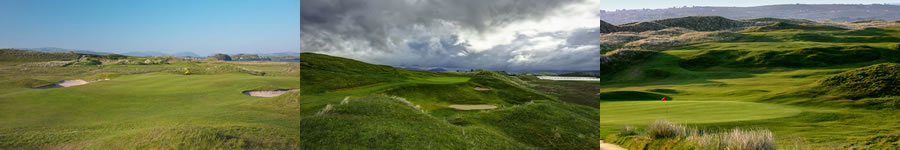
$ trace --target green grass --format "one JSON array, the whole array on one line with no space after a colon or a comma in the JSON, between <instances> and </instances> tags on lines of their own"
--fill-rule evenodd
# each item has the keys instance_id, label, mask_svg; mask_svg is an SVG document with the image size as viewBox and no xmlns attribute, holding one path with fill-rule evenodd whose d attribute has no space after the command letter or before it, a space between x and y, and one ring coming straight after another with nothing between
<instances>
[{"instance_id":1,"label":"green grass","mask_svg":"<svg viewBox=\"0 0 900 150\"><path fill-rule=\"evenodd\" d=\"M709 123L754 120L788 117L796 115L803 112L799 109L783 105L732 101L629 101L627 102L610 102L601 104L598 109L601 119L601 123L608 124L630 125L645 124L656 120L663 119L681 123Z\"/></svg>"},{"instance_id":2,"label":"green grass","mask_svg":"<svg viewBox=\"0 0 900 150\"><path fill-rule=\"evenodd\" d=\"M898 98L876 94L878 98L866 98L855 100L840 99L842 92L808 92L821 90L820 81L835 77L848 80L836 84L852 87L857 80L868 89L879 87L893 87L889 69L860 69L862 73L843 73L876 64L897 61L896 41L876 39L889 39L900 36L897 26L888 28L838 31L786 30L743 33L777 40L762 42L719 42L695 44L662 52L618 72L601 83L594 84L596 93L620 91L645 91L658 93L678 98L669 109L671 116L664 116L666 107L658 101L601 102L598 106L604 117L622 120L602 120L602 134L613 134L627 125L643 126L655 119L667 119L703 129L715 130L736 128L767 129L775 134L778 145L790 145L800 139L813 149L834 148L881 149L895 147L900 113L893 109L897 104ZM877 51L878 59L860 59L843 50L832 52L823 48L840 47L845 49L864 48ZM709 57L713 60L700 63L683 63L701 56L720 52L725 54L732 53L736 54L728 57ZM813 34L834 37L833 41L820 41L797 39L797 34ZM799 63L819 63L814 65L794 65L789 62L791 53L801 56ZM668 72L668 76L661 77L647 74L650 69ZM833 60L817 62L812 58L833 55ZM713 103L721 106L705 104L687 105L691 103ZM875 76L862 77L858 74L879 74ZM863 89L853 86L854 91Z\"/></svg>"},{"instance_id":3,"label":"green grass","mask_svg":"<svg viewBox=\"0 0 900 150\"><path fill-rule=\"evenodd\" d=\"M531 147L507 137L502 134L483 127L469 127L453 125L444 120L432 117L404 103L388 97L376 96L349 99L347 103L337 104L320 115L305 116L301 121L301 149L418 149L422 148L431 149L464 149L481 148L504 149L525 149Z\"/></svg>"},{"instance_id":4,"label":"green grass","mask_svg":"<svg viewBox=\"0 0 900 150\"><path fill-rule=\"evenodd\" d=\"M303 70L303 74L314 72L306 77L311 78L320 78L334 74L341 74L332 77L345 78L349 81L377 79L352 79L362 77L381 78L376 82L354 82L353 86L317 85L318 84L345 84L349 82L301 82L302 87L315 87L319 89L302 94L300 100L303 137L303 149L380 148L391 149L414 148L458 149L518 149L538 147L548 149L586 149L597 148L602 134L597 133L598 115L588 107L561 103L554 98L533 90L530 83L495 72L485 71L458 74L422 72L380 67L384 67L341 58L322 60L331 57L317 54L305 53L301 57L301 65L311 66ZM449 104L491 104L501 107L495 110L479 111L465 111L448 108ZM378 68L389 73L377 72L367 73L353 71ZM476 87L491 89L486 91L476 91Z\"/></svg>"},{"instance_id":5,"label":"green grass","mask_svg":"<svg viewBox=\"0 0 900 150\"><path fill-rule=\"evenodd\" d=\"M286 68L293 64L267 65L239 65L197 62L159 65L114 65L47 67L20 66L16 63L0 66L5 77L1 82L15 84L3 84L0 88L0 119L0 147L16 149L163 149L290 149L299 147L299 124L297 92L288 93L279 97L266 98L252 97L240 93L246 90L274 88L299 88L296 72ZM85 85L64 88L44 89L31 89L34 85L68 79L81 79L90 80L108 78L112 80L91 82ZM271 68L274 73L267 76L256 76L226 68ZM185 67L195 68L199 74L189 76L174 72Z\"/></svg>"}]
</instances>

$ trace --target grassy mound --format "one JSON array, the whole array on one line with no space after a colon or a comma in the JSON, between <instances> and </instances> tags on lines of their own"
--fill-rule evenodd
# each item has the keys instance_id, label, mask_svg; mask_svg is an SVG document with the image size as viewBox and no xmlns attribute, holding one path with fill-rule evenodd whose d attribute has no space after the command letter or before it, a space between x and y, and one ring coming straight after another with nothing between
<instances>
[{"instance_id":1,"label":"grassy mound","mask_svg":"<svg viewBox=\"0 0 900 150\"><path fill-rule=\"evenodd\" d=\"M643 100L661 100L664 96L668 100L673 100L674 98L664 95L655 93L635 91L613 91L611 92L606 92L598 93L597 96L598 96L600 100L609 101L622 101Z\"/></svg>"},{"instance_id":2,"label":"grassy mound","mask_svg":"<svg viewBox=\"0 0 900 150\"><path fill-rule=\"evenodd\" d=\"M43 52L22 50L10 49L0 49L0 62L22 62L45 61L65 61L74 60L79 58L80 54L72 53L49 53Z\"/></svg>"},{"instance_id":3,"label":"grassy mound","mask_svg":"<svg viewBox=\"0 0 900 150\"><path fill-rule=\"evenodd\" d=\"M366 85L384 82L405 80L409 74L429 74L425 72L420 72L397 69L390 66L370 64L363 62L350 59L313 53L301 53L300 68L302 72L300 75L302 88L301 89L302 93L319 93L331 90L343 88L349 88Z\"/></svg>"},{"instance_id":4,"label":"grassy mound","mask_svg":"<svg viewBox=\"0 0 900 150\"><path fill-rule=\"evenodd\" d=\"M817 82L823 87L836 92L836 94L853 98L877 97L900 96L900 69L900 64L894 63L885 63L870 66L849 71L826 78Z\"/></svg>"},{"instance_id":5,"label":"grassy mound","mask_svg":"<svg viewBox=\"0 0 900 150\"><path fill-rule=\"evenodd\" d=\"M500 74L496 72L488 71L480 71L468 81L472 83L484 87L488 87L507 103L514 104L519 104L535 100L556 100L553 98L543 94L535 90L528 88L528 84L520 79Z\"/></svg>"},{"instance_id":6,"label":"grassy mound","mask_svg":"<svg viewBox=\"0 0 900 150\"><path fill-rule=\"evenodd\" d=\"M599 114L593 111L590 107L547 101L535 101L535 102L517 106L480 113L462 116L458 119L465 121L469 121L473 124L468 126L484 126L489 129L497 130L506 135L518 141L544 149L599 149L599 141L602 137L599 132Z\"/></svg>"},{"instance_id":7,"label":"grassy mound","mask_svg":"<svg viewBox=\"0 0 900 150\"><path fill-rule=\"evenodd\" d=\"M688 17L674 18L652 21L669 27L680 27L694 30L699 31L711 31L731 29L740 27L744 27L750 24L749 23L733 20L719 16L690 16Z\"/></svg>"},{"instance_id":8,"label":"grassy mound","mask_svg":"<svg viewBox=\"0 0 900 150\"><path fill-rule=\"evenodd\" d=\"M660 52L655 51L643 50L617 50L604 54L604 60L603 58L600 67L602 71L596 76L604 77L608 77L613 75L616 73L626 69L632 65L636 64L650 57L659 53Z\"/></svg>"},{"instance_id":9,"label":"grassy mound","mask_svg":"<svg viewBox=\"0 0 900 150\"><path fill-rule=\"evenodd\" d=\"M650 22L633 22L635 23L624 24L619 26L622 30L636 32L652 31L666 29L664 28L669 28L666 26L658 23Z\"/></svg>"},{"instance_id":10,"label":"grassy mound","mask_svg":"<svg viewBox=\"0 0 900 150\"><path fill-rule=\"evenodd\" d=\"M334 149L411 149L424 148L447 149L467 149L480 148L503 149L526 149L530 147L500 134L480 127L467 127L457 126L430 116L406 102L388 97L371 97L355 98L346 100L340 104L326 107L316 115L303 118L300 122L301 132L301 149L319 149L323 148Z\"/></svg>"},{"instance_id":11,"label":"grassy mound","mask_svg":"<svg viewBox=\"0 0 900 150\"><path fill-rule=\"evenodd\" d=\"M801 24L796 24L783 22L779 22L774 24L764 26L760 26L752 27L746 30L747 31L758 32L764 31L787 30L793 29L793 30L816 31L837 31L848 30L843 28L838 27L821 25Z\"/></svg>"},{"instance_id":12,"label":"grassy mound","mask_svg":"<svg viewBox=\"0 0 900 150\"><path fill-rule=\"evenodd\" d=\"M801 24L818 24L820 23L814 21L802 19L801 19L778 18L764 17L762 18L744 19L739 21L754 22L756 26L757 25L770 25L780 23Z\"/></svg>"},{"instance_id":13,"label":"grassy mound","mask_svg":"<svg viewBox=\"0 0 900 150\"><path fill-rule=\"evenodd\" d=\"M415 100L419 102L426 101L436 103L465 104L507 104L498 96L493 88L491 91L479 91L473 90L476 85L468 83L458 83L456 84L426 84L403 86L384 92L387 94Z\"/></svg>"},{"instance_id":14,"label":"grassy mound","mask_svg":"<svg viewBox=\"0 0 900 150\"><path fill-rule=\"evenodd\" d=\"M834 47L814 47L789 50L762 50L752 51L730 50L704 50L694 55L688 56L680 62L680 66L690 69L695 69L706 68L715 66L736 67L816 67L873 61L881 58L882 54L894 52L886 49L864 46L854 46L844 47L836 46Z\"/></svg>"}]
</instances>

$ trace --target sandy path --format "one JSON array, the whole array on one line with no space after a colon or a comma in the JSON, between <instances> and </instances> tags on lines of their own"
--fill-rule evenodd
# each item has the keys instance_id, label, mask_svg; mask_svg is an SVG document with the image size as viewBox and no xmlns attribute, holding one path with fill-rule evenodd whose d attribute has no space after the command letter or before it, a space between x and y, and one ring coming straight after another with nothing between
<instances>
[{"instance_id":1,"label":"sandy path","mask_svg":"<svg viewBox=\"0 0 900 150\"><path fill-rule=\"evenodd\" d=\"M64 80L57 82L57 83L39 87L35 88L36 89L45 89L56 88L69 87L83 85L88 83L90 83L84 80Z\"/></svg>"},{"instance_id":2,"label":"sandy path","mask_svg":"<svg viewBox=\"0 0 900 150\"><path fill-rule=\"evenodd\" d=\"M243 94L251 96L260 97L274 97L279 96L288 92L295 91L298 89L288 90L290 89L276 89L278 90L258 91L246 91L242 92Z\"/></svg>"},{"instance_id":3,"label":"sandy path","mask_svg":"<svg viewBox=\"0 0 900 150\"><path fill-rule=\"evenodd\" d=\"M497 106L484 104L485 105L451 105L447 106L458 110L480 110L493 109L497 108Z\"/></svg>"},{"instance_id":4,"label":"sandy path","mask_svg":"<svg viewBox=\"0 0 900 150\"><path fill-rule=\"evenodd\" d=\"M602 140L599 142L601 143L600 148L602 150L626 150L626 149L617 145L613 144L606 143Z\"/></svg>"}]
</instances>

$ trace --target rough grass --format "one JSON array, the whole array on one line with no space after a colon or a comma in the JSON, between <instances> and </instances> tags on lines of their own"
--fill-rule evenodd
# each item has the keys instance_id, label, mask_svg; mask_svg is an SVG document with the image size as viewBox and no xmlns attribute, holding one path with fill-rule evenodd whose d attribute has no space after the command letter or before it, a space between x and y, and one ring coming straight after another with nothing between
<instances>
[{"instance_id":1,"label":"rough grass","mask_svg":"<svg viewBox=\"0 0 900 150\"><path fill-rule=\"evenodd\" d=\"M877 97L900 96L900 69L900 64L892 63L883 63L848 71L826 78L818 82L822 87L833 90L840 96L846 96L852 98Z\"/></svg>"},{"instance_id":2,"label":"rough grass","mask_svg":"<svg viewBox=\"0 0 900 150\"><path fill-rule=\"evenodd\" d=\"M641 133L630 134L622 133L607 137L616 143L632 149L711 149L750 150L770 150L779 149L775 141L775 137L769 130L761 129L753 129L751 130L736 128L724 131L704 130L693 128L663 120L657 120L652 123Z\"/></svg>"},{"instance_id":3,"label":"rough grass","mask_svg":"<svg viewBox=\"0 0 900 150\"><path fill-rule=\"evenodd\" d=\"M440 149L464 149L481 148L504 149L521 149L531 147L497 133L481 127L463 127L454 125L442 120L430 116L413 107L390 97L375 96L348 99L348 102L334 105L330 110L319 115L303 117L300 123L301 131L301 149L355 149L359 148L392 149L427 148Z\"/></svg>"}]
</instances>

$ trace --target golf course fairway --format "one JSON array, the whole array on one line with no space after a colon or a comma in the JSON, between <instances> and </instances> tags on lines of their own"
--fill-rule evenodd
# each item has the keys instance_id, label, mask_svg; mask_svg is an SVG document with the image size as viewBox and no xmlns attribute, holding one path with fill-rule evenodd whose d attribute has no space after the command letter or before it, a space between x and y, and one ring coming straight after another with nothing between
<instances>
[{"instance_id":1,"label":"golf course fairway","mask_svg":"<svg viewBox=\"0 0 900 150\"><path fill-rule=\"evenodd\" d=\"M177 63L175 64L139 66L105 65L101 67L83 66L72 66L59 69L75 71L68 73L60 72L51 67L35 68L22 72L5 72L9 70L19 70L24 67L13 65L3 65L4 74L15 79L46 80L50 82L61 79L77 79L95 76L85 72L106 72L99 75L112 74L109 80L96 80L79 86L45 89L34 89L15 84L15 80L6 82L0 94L0 134L0 147L34 149L102 149L106 148L129 149L219 149L287 149L296 148L299 143L297 102L298 92L291 92L275 97L254 97L242 94L242 91L253 90L293 89L300 88L295 69L286 68L297 64L236 65L225 63ZM199 71L231 66L269 71L270 76L262 76L239 72L225 71L218 73ZM189 67L196 68L198 74L187 75L165 71L169 68ZM147 68L162 70L143 73L119 74L125 70L136 70L116 68ZM44 75L27 75L34 72L52 72Z\"/></svg>"},{"instance_id":2,"label":"golf course fairway","mask_svg":"<svg viewBox=\"0 0 900 150\"><path fill-rule=\"evenodd\" d=\"M673 121L681 123L705 123L728 122L754 120L767 119L794 116L803 111L789 106L771 104L731 101L629 101L627 102L612 102L604 103L598 108L601 119L601 123L629 125L644 124L660 119Z\"/></svg>"}]
</instances>

